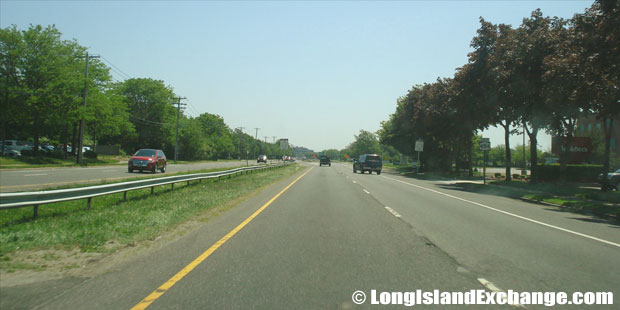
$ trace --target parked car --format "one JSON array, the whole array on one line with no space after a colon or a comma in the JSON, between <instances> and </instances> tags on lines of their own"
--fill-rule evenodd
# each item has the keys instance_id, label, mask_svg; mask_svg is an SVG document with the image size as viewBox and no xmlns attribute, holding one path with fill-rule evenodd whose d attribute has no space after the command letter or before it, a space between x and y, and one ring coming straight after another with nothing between
<instances>
[{"instance_id":1,"label":"parked car","mask_svg":"<svg viewBox=\"0 0 620 310\"><path fill-rule=\"evenodd\" d=\"M615 189L620 192L620 169L619 169L614 172L608 173L607 176L607 188L610 189ZM601 186L604 186L603 181L603 174L599 174L598 179L599 184L601 184Z\"/></svg>"},{"instance_id":2,"label":"parked car","mask_svg":"<svg viewBox=\"0 0 620 310\"><path fill-rule=\"evenodd\" d=\"M331 167L331 162L329 157L324 155L320 157L320 166L327 165Z\"/></svg>"},{"instance_id":3,"label":"parked car","mask_svg":"<svg viewBox=\"0 0 620 310\"><path fill-rule=\"evenodd\" d=\"M16 150L5 147L5 149L3 155L4 156L13 157L17 157L21 156L21 152Z\"/></svg>"},{"instance_id":4,"label":"parked car","mask_svg":"<svg viewBox=\"0 0 620 310\"><path fill-rule=\"evenodd\" d=\"M131 173L135 170L139 170L141 172L146 170L155 173L159 170L163 173L167 172L166 171L167 163L165 154L162 150L150 149L140 149L129 159L128 164L128 172Z\"/></svg>"},{"instance_id":5,"label":"parked car","mask_svg":"<svg viewBox=\"0 0 620 310\"><path fill-rule=\"evenodd\" d=\"M376 154L364 154L359 157L359 159L355 159L353 165L353 172L355 173L359 170L362 174L367 171L371 174L374 170L379 176L381 174L382 166L382 161L380 156Z\"/></svg>"},{"instance_id":6,"label":"parked car","mask_svg":"<svg viewBox=\"0 0 620 310\"><path fill-rule=\"evenodd\" d=\"M257 163L262 163L260 162L267 163L267 156L265 155L259 155L257 159Z\"/></svg>"}]
</instances>

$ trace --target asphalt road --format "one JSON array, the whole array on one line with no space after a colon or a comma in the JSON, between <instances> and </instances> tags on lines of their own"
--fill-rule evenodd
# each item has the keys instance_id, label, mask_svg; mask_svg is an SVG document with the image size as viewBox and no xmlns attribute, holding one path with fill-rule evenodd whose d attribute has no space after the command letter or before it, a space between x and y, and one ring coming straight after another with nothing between
<instances>
[{"instance_id":1,"label":"asphalt road","mask_svg":"<svg viewBox=\"0 0 620 310\"><path fill-rule=\"evenodd\" d=\"M72 184L96 184L105 180L117 180L129 178L137 178L152 177L153 175L147 172L138 172L128 173L126 165L116 165L114 166L99 166L83 168L78 167L58 168L18 169L0 170L0 192L29 191ZM185 164L176 164L169 162L167 168L167 173L181 172L185 171L243 166L247 164L245 160L243 161L231 161L209 162ZM250 166L257 163L254 161L249 161ZM158 175L164 175L159 172Z\"/></svg>"},{"instance_id":2,"label":"asphalt road","mask_svg":"<svg viewBox=\"0 0 620 310\"><path fill-rule=\"evenodd\" d=\"M370 291L398 291L433 290L463 292L478 289L530 292L613 292L617 303L620 292L620 227L597 219L505 198L461 191L457 184L416 180L385 172L381 175L353 174L350 165L334 164L330 168L307 164L310 171L284 192L281 191L298 176L277 184L206 223L174 242L146 250L104 274L88 278L73 278L2 289L3 304L9 308L72 309L130 309L155 291L155 298L147 309L373 309L381 306L370 305ZM181 271L214 244L218 247L192 270ZM369 299L362 305L353 305L351 295L359 290L367 293ZM468 309L516 309L521 307L499 306L467 306ZM254 219L241 228L237 226L254 213ZM548 309L544 306L527 305L526 309ZM614 309L616 306L592 306L596 309ZM269 202L268 206L256 216L256 211ZM569 310L580 307L563 306Z\"/></svg>"}]
</instances>

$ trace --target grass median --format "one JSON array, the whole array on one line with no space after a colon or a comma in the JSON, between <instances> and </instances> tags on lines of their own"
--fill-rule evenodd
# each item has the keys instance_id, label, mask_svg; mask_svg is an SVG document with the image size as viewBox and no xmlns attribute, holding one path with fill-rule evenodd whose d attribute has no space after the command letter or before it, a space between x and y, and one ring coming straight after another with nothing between
<instances>
[{"instance_id":1,"label":"grass median","mask_svg":"<svg viewBox=\"0 0 620 310\"><path fill-rule=\"evenodd\" d=\"M219 181L212 180L192 181L189 186L185 182L175 184L173 191L170 186L157 186L152 196L149 189L128 192L128 199L124 202L122 193L93 198L90 210L86 210L86 199L40 206L38 219L32 220L32 207L0 211L0 270L9 271L17 269L37 269L21 265L11 259L13 254L26 250L39 250L50 249L69 250L78 249L83 252L111 252L116 248L134 244L142 240L151 240L189 220L195 219L209 210L243 198L256 190L288 177L303 168L296 165L229 178L223 178ZM115 244L114 249L106 245L111 243Z\"/></svg>"}]
</instances>

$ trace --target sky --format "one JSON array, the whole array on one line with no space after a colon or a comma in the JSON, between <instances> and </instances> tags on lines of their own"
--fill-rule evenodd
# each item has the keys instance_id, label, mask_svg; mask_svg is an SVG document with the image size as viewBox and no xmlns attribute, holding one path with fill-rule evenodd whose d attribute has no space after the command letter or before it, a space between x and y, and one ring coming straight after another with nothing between
<instances>
[{"instance_id":1,"label":"sky","mask_svg":"<svg viewBox=\"0 0 620 310\"><path fill-rule=\"evenodd\" d=\"M593 1L30 1L0 0L0 28L15 24L22 30L31 25L55 25L65 39L74 39L109 66L115 80L122 81L128 78L153 78L172 87L177 96L187 97L185 115L196 116L205 112L220 115L231 128L244 127L246 133L257 136L262 140L288 138L290 144L315 150L342 149L352 142L361 129L375 133L396 109L396 100L417 84L432 83L438 78L453 77L455 69L467 63L467 54L472 51L470 43L479 27L479 16L493 23L511 24L515 28L536 8L541 8L544 15L569 18L590 6ZM502 127L485 130L482 135L491 139L492 146L505 144ZM551 138L543 132L538 138L541 149L550 149ZM511 137L511 147L522 143L522 136Z\"/></svg>"}]
</instances>

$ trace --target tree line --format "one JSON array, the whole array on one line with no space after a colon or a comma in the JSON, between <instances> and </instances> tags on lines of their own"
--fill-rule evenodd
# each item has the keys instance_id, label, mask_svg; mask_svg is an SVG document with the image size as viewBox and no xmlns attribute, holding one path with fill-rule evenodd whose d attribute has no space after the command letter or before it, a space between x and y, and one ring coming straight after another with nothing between
<instances>
[{"instance_id":1,"label":"tree line","mask_svg":"<svg viewBox=\"0 0 620 310\"><path fill-rule=\"evenodd\" d=\"M502 126L505 134L505 150L506 179L510 180L509 170L513 161L508 137L523 125L529 138L529 160L531 164L531 181L536 183L539 154L537 135L543 130L554 136L563 137L564 146L569 145L576 133L577 119L593 115L602 125L604 145L603 168L605 175L609 170L611 127L619 125L620 103L620 2L613 0L594 1L591 7L569 19L544 16L538 8L516 28L505 24L494 24L480 17L480 27L471 42L472 52L468 54L468 62L457 70L452 78L438 78L436 82L417 85L397 100L396 110L377 132L380 143L389 145L405 154L414 154L415 141L421 139L425 142L421 160L426 169L448 171L455 169L472 171L476 133L491 126ZM566 150L560 157L561 171L565 171L568 154Z\"/></svg>"},{"instance_id":2,"label":"tree line","mask_svg":"<svg viewBox=\"0 0 620 310\"><path fill-rule=\"evenodd\" d=\"M53 26L31 25L27 30L21 30L14 25L0 30L0 98L1 102L0 127L2 140L12 139L32 141L34 156L42 155L38 145L45 144L60 146L53 155L66 158L77 153L80 120L85 119L85 145L113 145L129 155L141 148L154 148L161 149L170 156L174 154L177 114L177 109L173 104L178 96L174 93L173 88L162 81L148 78L133 78L120 82L112 79L111 70L100 58L90 58L88 65L88 78L85 77L87 48L80 46L76 40L63 40L61 32ZM189 117L181 111L179 117L179 159L191 160L252 157L257 154L267 154L273 157L292 154L291 150L280 150L278 142L270 143L256 139L238 129L229 128L222 117L207 112L195 117ZM84 92L88 95L86 105L82 105Z\"/></svg>"}]
</instances>

